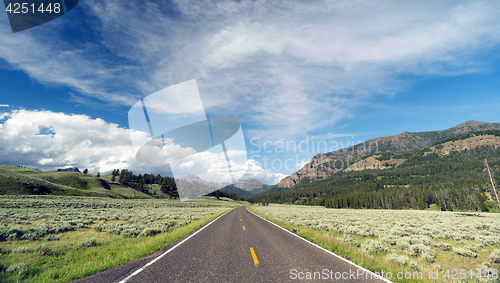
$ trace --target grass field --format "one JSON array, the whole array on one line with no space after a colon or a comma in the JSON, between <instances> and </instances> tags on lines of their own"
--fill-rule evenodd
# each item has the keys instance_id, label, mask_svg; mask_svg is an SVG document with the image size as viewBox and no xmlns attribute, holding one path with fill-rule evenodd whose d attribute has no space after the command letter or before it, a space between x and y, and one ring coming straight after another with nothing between
<instances>
[{"instance_id":1,"label":"grass field","mask_svg":"<svg viewBox=\"0 0 500 283\"><path fill-rule=\"evenodd\" d=\"M396 282L431 282L460 281L460 271L467 273L467 279L462 275L463 282L479 281L483 282L499 282L498 273L500 266L500 214L482 213L478 217L471 214L435 211L395 210L374 210L328 209L321 207L270 204L269 206L251 206L252 210L274 222L364 267L377 272L391 272L395 277L398 272L408 273L421 272L423 280L390 278ZM437 272L439 280L426 279L430 272Z\"/></svg>"},{"instance_id":2,"label":"grass field","mask_svg":"<svg viewBox=\"0 0 500 283\"><path fill-rule=\"evenodd\" d=\"M86 276L127 262L151 253L158 249L166 247L207 223L228 209L246 204L226 199L217 200L213 198L205 197L185 202L170 200L144 199L130 200L102 198L47 196L0 196L0 282L65 282Z\"/></svg>"}]
</instances>

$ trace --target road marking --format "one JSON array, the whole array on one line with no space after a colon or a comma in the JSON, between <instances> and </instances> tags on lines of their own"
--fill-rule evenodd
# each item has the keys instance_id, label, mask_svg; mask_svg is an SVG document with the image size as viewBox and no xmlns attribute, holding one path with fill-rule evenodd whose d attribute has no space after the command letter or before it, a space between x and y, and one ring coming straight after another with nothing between
<instances>
[{"instance_id":1,"label":"road marking","mask_svg":"<svg viewBox=\"0 0 500 283\"><path fill-rule=\"evenodd\" d=\"M180 242L176 245L171 248L145 265L141 268L137 270L133 273L124 279L119 282L120 283L124 283L128 280L142 271L148 266L153 264L155 262L169 253L195 235L210 225L223 216L229 212L233 210L232 208L231 210L226 212L210 222L204 226L200 229L196 231L188 237Z\"/></svg>"},{"instance_id":2,"label":"road marking","mask_svg":"<svg viewBox=\"0 0 500 283\"><path fill-rule=\"evenodd\" d=\"M308 240L296 234L295 234L288 230L264 218L250 211L245 207L246 210L256 216L283 230L316 247L348 263L373 275L373 278L376 278L388 283L393 283L393 282L376 274L371 271L352 262L316 244L311 242Z\"/></svg>"},{"instance_id":3,"label":"road marking","mask_svg":"<svg viewBox=\"0 0 500 283\"><path fill-rule=\"evenodd\" d=\"M242 225L244 231L245 230L246 230L244 225L243 227Z\"/></svg>"},{"instance_id":4,"label":"road marking","mask_svg":"<svg viewBox=\"0 0 500 283\"><path fill-rule=\"evenodd\" d=\"M258 266L259 262L255 253L254 249L251 247L250 249L255 265Z\"/></svg>"}]
</instances>

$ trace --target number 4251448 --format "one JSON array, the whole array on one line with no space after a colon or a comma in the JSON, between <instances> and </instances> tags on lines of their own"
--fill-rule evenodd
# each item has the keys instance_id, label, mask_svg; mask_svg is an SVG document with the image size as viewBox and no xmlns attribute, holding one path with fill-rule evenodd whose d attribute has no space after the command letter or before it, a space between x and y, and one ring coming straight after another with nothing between
<instances>
[{"instance_id":1,"label":"number 4251448","mask_svg":"<svg viewBox=\"0 0 500 283\"><path fill-rule=\"evenodd\" d=\"M45 13L43 12L50 13L60 13L61 11L61 4L59 3L48 3L44 8L44 3L42 3L37 8L33 2L32 4L26 3L8 3L10 4L6 7L6 11L9 13L20 14L33 13Z\"/></svg>"},{"instance_id":2,"label":"number 4251448","mask_svg":"<svg viewBox=\"0 0 500 283\"><path fill-rule=\"evenodd\" d=\"M499 278L498 271L497 269L492 269L482 273L480 269L476 273L471 270L468 271L464 269L456 270L458 269L454 269L450 270L447 270L444 274L444 278L449 280L466 279L480 278L497 279Z\"/></svg>"}]
</instances>

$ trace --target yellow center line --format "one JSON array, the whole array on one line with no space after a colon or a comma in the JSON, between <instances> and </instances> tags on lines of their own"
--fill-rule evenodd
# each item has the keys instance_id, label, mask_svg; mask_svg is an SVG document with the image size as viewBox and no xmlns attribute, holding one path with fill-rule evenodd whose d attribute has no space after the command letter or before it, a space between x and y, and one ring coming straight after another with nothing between
<instances>
[{"instance_id":1,"label":"yellow center line","mask_svg":"<svg viewBox=\"0 0 500 283\"><path fill-rule=\"evenodd\" d=\"M244 225L243 227L242 225L243 230L246 230Z\"/></svg>"},{"instance_id":2,"label":"yellow center line","mask_svg":"<svg viewBox=\"0 0 500 283\"><path fill-rule=\"evenodd\" d=\"M251 247L250 249L255 265L258 266L259 262L255 253L254 249Z\"/></svg>"}]
</instances>

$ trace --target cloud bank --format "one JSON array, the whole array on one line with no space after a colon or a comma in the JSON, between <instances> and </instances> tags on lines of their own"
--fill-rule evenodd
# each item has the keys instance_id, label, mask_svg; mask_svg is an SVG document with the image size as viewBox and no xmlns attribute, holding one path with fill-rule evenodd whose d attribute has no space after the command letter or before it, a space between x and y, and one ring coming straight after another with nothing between
<instances>
[{"instance_id":1,"label":"cloud bank","mask_svg":"<svg viewBox=\"0 0 500 283\"><path fill-rule=\"evenodd\" d=\"M46 170L54 170L71 166L76 166L80 168L88 168L91 173L108 173L117 168L130 170L137 174L150 173L166 175L171 175L170 167L166 165L150 165L139 163L136 159L131 143L131 135L141 138L146 137L147 133L122 128L115 124L108 123L101 119L93 119L85 115L75 115L45 111L14 110L10 112L0 113L0 118L5 119L0 126L0 163L8 165L19 165L39 168ZM215 175L218 168L213 160L221 160L220 156L206 152L194 155L197 164L183 164L186 175L192 173L194 169L200 172L211 172ZM275 184L286 175L271 172L263 169L250 160L254 166L234 166L233 170L244 172L249 169L248 175L266 184ZM165 146L165 151L174 151L176 150ZM241 152L229 153L237 156L245 153Z\"/></svg>"}]
</instances>

